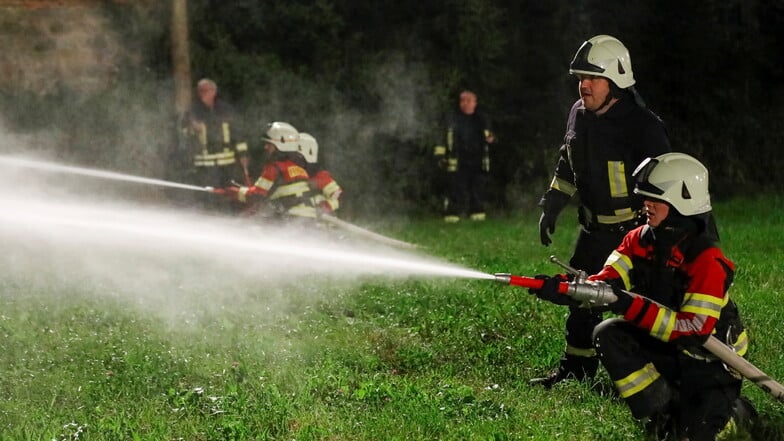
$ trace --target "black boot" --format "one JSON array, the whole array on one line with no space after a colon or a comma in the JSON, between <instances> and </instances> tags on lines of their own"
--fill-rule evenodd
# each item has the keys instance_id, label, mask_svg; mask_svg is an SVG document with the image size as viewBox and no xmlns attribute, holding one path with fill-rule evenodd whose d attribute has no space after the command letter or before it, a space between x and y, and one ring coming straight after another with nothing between
<instances>
[{"instance_id":1,"label":"black boot","mask_svg":"<svg viewBox=\"0 0 784 441\"><path fill-rule=\"evenodd\" d=\"M598 368L598 358L594 357L585 357L566 354L562 358L558 369L554 371L545 377L531 379L528 383L541 385L547 389L560 382L570 379L580 381L592 379L595 375Z\"/></svg>"}]
</instances>

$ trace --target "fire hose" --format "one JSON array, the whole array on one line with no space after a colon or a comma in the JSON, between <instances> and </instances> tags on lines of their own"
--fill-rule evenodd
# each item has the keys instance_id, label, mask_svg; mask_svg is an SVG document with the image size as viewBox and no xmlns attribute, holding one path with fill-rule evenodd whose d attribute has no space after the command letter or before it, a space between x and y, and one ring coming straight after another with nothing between
<instances>
[{"instance_id":1,"label":"fire hose","mask_svg":"<svg viewBox=\"0 0 784 441\"><path fill-rule=\"evenodd\" d=\"M728 366L778 400L784 403L784 387L779 383L753 364L739 355L730 347L726 345L714 336L710 336L702 346ZM576 277L573 281L560 283L558 293L566 295L579 302L585 307L596 307L609 305L617 300L612 288L607 283L596 281L588 281L584 272L575 270L559 262L552 256L551 261L565 268ZM532 289L541 289L544 283L542 279L513 275L506 273L497 273L493 275L497 282L509 285ZM638 296L640 295L626 291L630 295Z\"/></svg>"}]
</instances>

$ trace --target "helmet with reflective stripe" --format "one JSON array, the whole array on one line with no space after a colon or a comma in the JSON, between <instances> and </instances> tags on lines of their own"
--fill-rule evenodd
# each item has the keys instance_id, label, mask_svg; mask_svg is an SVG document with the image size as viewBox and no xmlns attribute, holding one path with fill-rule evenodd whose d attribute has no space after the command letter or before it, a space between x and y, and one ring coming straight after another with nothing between
<instances>
[{"instance_id":1,"label":"helmet with reflective stripe","mask_svg":"<svg viewBox=\"0 0 784 441\"><path fill-rule=\"evenodd\" d=\"M629 50L617 39L608 35L598 35L584 42L575 55L570 65L570 74L577 75L591 75L607 78L620 88L625 89L635 84Z\"/></svg>"},{"instance_id":2,"label":"helmet with reflective stripe","mask_svg":"<svg viewBox=\"0 0 784 441\"><path fill-rule=\"evenodd\" d=\"M685 216L691 216L708 212L712 209L710 201L708 171L705 166L692 156L682 153L668 153L644 160L636 169L633 174L636 179L634 192L649 198L667 202L681 214Z\"/></svg>"},{"instance_id":3,"label":"helmet with reflective stripe","mask_svg":"<svg viewBox=\"0 0 784 441\"><path fill-rule=\"evenodd\" d=\"M278 150L284 152L297 152L299 148L300 135L296 128L289 124L284 122L273 122L268 124L262 139L265 142L275 145Z\"/></svg>"},{"instance_id":4,"label":"helmet with reflective stripe","mask_svg":"<svg viewBox=\"0 0 784 441\"><path fill-rule=\"evenodd\" d=\"M300 134L299 151L304 157L307 162L313 164L317 163L318 159L318 144L315 138L311 135L304 132Z\"/></svg>"}]
</instances>

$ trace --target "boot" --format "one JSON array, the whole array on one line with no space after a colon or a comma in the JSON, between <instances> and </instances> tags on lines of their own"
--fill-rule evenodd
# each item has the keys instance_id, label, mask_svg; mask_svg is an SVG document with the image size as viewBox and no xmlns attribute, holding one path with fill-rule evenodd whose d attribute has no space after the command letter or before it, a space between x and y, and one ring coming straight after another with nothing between
<instances>
[{"instance_id":1,"label":"boot","mask_svg":"<svg viewBox=\"0 0 784 441\"><path fill-rule=\"evenodd\" d=\"M595 357L585 357L566 354L562 359L558 369L554 371L545 377L531 379L529 383L535 385L541 385L546 389L550 389L556 384L569 379L580 381L593 378L598 368L598 359Z\"/></svg>"}]
</instances>

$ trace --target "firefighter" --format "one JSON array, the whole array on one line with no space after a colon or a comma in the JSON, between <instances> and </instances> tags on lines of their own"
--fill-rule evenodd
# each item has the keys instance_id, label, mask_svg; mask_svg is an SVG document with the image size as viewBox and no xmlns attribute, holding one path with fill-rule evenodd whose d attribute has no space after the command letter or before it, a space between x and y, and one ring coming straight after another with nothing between
<instances>
[{"instance_id":1,"label":"firefighter","mask_svg":"<svg viewBox=\"0 0 784 441\"><path fill-rule=\"evenodd\" d=\"M437 145L434 149L434 155L440 167L446 171L447 194L444 204L444 221L448 223L460 222L461 217L466 216L475 221L483 221L486 217L483 190L484 182L490 166L489 145L494 143L495 139L488 116L477 109L477 96L473 91L466 89L459 94L459 109L446 116L446 123L445 145Z\"/></svg>"},{"instance_id":2,"label":"firefighter","mask_svg":"<svg viewBox=\"0 0 784 441\"><path fill-rule=\"evenodd\" d=\"M306 163L306 169L310 178L309 184L313 195L314 204L319 214L334 215L340 204L340 198L342 194L342 189L332 176L329 171L322 168L318 162L318 141L311 135L302 131L300 138L299 152L304 156Z\"/></svg>"},{"instance_id":3,"label":"firefighter","mask_svg":"<svg viewBox=\"0 0 784 441\"><path fill-rule=\"evenodd\" d=\"M218 96L218 86L212 79L204 78L197 82L197 97L187 116L183 130L189 141L193 166L197 182L201 185L217 188L224 187L235 181L250 185L248 146L239 126L236 115L232 107ZM204 202L205 208L222 211L231 210L230 204L222 203L214 198L206 198Z\"/></svg>"},{"instance_id":4,"label":"firefighter","mask_svg":"<svg viewBox=\"0 0 784 441\"><path fill-rule=\"evenodd\" d=\"M260 177L250 186L234 185L214 190L215 193L225 195L230 199L254 206L251 210L267 217L294 219L316 220L316 212L312 201L305 159L299 151L300 143L300 133L291 125L284 122L273 122L268 125L262 139L267 157L264 163Z\"/></svg>"},{"instance_id":5,"label":"firefighter","mask_svg":"<svg viewBox=\"0 0 784 441\"><path fill-rule=\"evenodd\" d=\"M693 157L682 153L667 153L645 161L637 168L635 192L643 197L648 223L629 232L605 262L605 266L588 280L607 282L619 299L608 306L611 311L624 317L605 320L594 329L593 339L602 363L635 418L647 420L646 429L652 439L686 439L690 441L714 440L721 431L732 432L739 415L755 413L747 400L740 398L741 378L701 346L713 334L742 356L747 352L748 340L736 306L728 294L736 267L719 249L713 233L707 169ZM558 284L552 283L538 294L545 298L564 297L551 288ZM630 290L641 295L631 295L622 290Z\"/></svg>"},{"instance_id":6,"label":"firefighter","mask_svg":"<svg viewBox=\"0 0 784 441\"><path fill-rule=\"evenodd\" d=\"M578 218L581 227L570 262L571 266L591 274L599 271L606 257L618 245L625 234L644 222L641 216L642 199L632 192L632 172L643 159L671 151L664 124L659 117L646 108L636 89L628 50L618 39L601 34L583 43L571 62L569 72L577 77L580 97L570 110L564 140L551 184L539 202L542 212L539 222L540 240L544 246L550 245L559 213L567 206L573 195L579 194ZM566 323L566 347L558 368L547 377L531 380L548 388L566 378L585 379L594 377L599 363L591 342L592 328L602 320L601 312L582 308L571 308Z\"/></svg>"}]
</instances>

